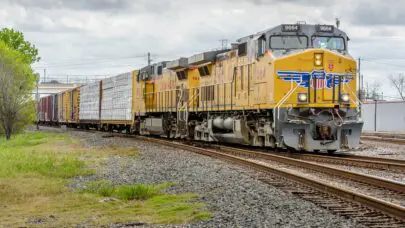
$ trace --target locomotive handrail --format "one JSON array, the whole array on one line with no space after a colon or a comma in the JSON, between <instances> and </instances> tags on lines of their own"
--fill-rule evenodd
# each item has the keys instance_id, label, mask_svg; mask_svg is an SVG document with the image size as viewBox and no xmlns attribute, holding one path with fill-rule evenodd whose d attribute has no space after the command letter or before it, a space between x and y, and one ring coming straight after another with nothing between
<instances>
[{"instance_id":1,"label":"locomotive handrail","mask_svg":"<svg viewBox=\"0 0 405 228\"><path fill-rule=\"evenodd\" d=\"M291 85L290 90L280 101L276 104L275 109L277 109L277 121L279 118L279 112L280 114L279 110L280 106L291 96L291 94L295 92L295 91L299 86L302 82L302 77L295 87L294 89L293 86L293 81L291 81Z\"/></svg>"},{"instance_id":2,"label":"locomotive handrail","mask_svg":"<svg viewBox=\"0 0 405 228\"><path fill-rule=\"evenodd\" d=\"M183 89L180 89L180 93L179 100L177 103L177 107L179 107L177 113L177 117L178 121L186 121L184 120L185 118L182 119L181 116L180 112L184 110L185 109L181 106L180 105L180 104L183 98L183 91L184 93Z\"/></svg>"},{"instance_id":3,"label":"locomotive handrail","mask_svg":"<svg viewBox=\"0 0 405 228\"><path fill-rule=\"evenodd\" d=\"M350 99L352 102L356 104L357 101L360 107L358 107L360 113L360 117L362 117L362 112L361 107L363 104L360 99L359 99L357 95L354 91L349 88L349 91L346 90L346 87L349 87L345 84L347 83L343 83L343 90L346 92L350 92L356 99L356 101L354 101L351 97ZM345 77L344 78L345 80Z\"/></svg>"},{"instance_id":4,"label":"locomotive handrail","mask_svg":"<svg viewBox=\"0 0 405 228\"><path fill-rule=\"evenodd\" d=\"M184 108L189 106L195 97L195 96L199 93L195 92L194 93L191 97L188 102L187 101L185 105L184 103L182 107L184 110ZM193 88L189 88L189 90L199 88L201 87L191 87Z\"/></svg>"}]
</instances>

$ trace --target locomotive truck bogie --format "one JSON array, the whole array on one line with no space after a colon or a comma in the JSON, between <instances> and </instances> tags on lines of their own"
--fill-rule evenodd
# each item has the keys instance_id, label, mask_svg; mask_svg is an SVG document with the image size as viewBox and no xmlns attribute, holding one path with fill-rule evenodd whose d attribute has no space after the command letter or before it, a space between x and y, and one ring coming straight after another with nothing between
<instances>
[{"instance_id":1,"label":"locomotive truck bogie","mask_svg":"<svg viewBox=\"0 0 405 228\"><path fill-rule=\"evenodd\" d=\"M358 147L359 143L362 126L362 122L354 120L350 120L350 118L340 118L337 114L334 109L326 110L328 109L316 110L320 113L314 113L304 116L297 116L291 115L291 110L282 109L280 114L284 117L284 121L280 121L278 128L281 129L280 136L280 140L285 146L296 150L315 151L335 151L341 149L353 149ZM355 110L349 108L345 114L346 116L355 115ZM310 112L313 112L313 109L306 109Z\"/></svg>"}]
</instances>

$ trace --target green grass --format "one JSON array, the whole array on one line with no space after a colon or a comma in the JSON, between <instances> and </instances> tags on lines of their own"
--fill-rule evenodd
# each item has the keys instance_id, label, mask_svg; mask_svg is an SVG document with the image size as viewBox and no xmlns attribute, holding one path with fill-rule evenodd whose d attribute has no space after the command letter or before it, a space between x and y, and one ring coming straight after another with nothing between
<instances>
[{"instance_id":1,"label":"green grass","mask_svg":"<svg viewBox=\"0 0 405 228\"><path fill-rule=\"evenodd\" d=\"M87 188L82 192L89 193L93 193L98 194L105 197L114 197L121 200L144 200L149 199L160 194L160 191L173 185L170 183L166 183L158 185L149 185L141 184L123 185L115 186L110 182L103 180L100 181L90 182Z\"/></svg>"},{"instance_id":2,"label":"green grass","mask_svg":"<svg viewBox=\"0 0 405 228\"><path fill-rule=\"evenodd\" d=\"M35 134L31 133L25 133L13 137L11 141L0 140L0 178L12 177L19 174L30 173L35 173L46 176L52 177L67 178L76 176L89 174L85 168L85 163L77 158L76 154L61 153L54 148L50 148L45 146L47 142L61 141L65 139L65 136L60 134L53 134L39 133Z\"/></svg>"},{"instance_id":3,"label":"green grass","mask_svg":"<svg viewBox=\"0 0 405 228\"><path fill-rule=\"evenodd\" d=\"M161 191L173 185L169 183L157 185L144 185L140 184L115 186L110 182L102 180L88 183L87 188L79 192L74 192L67 187L72 177L92 174L101 167L108 156L137 156L137 150L133 148L124 148L116 147L112 148L94 149L82 148L76 139L60 133L35 132L16 135L10 141L0 140L0 209L0 227L28 227L33 225L26 222L31 218L43 218L45 222L44 227L69 227L84 223L96 226L103 226L114 223L133 221L142 221L153 224L180 224L209 219L211 215L204 209L205 205L199 202L198 195L192 193L176 195L166 194ZM106 197L112 197L118 199L115 201L102 201ZM49 219L51 215L58 219ZM3 211L3 205L8 206Z\"/></svg>"}]
</instances>

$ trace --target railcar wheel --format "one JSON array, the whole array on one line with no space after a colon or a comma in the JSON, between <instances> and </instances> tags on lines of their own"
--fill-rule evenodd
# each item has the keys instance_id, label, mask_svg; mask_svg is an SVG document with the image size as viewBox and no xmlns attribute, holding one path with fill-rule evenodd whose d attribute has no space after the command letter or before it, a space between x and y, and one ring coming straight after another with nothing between
<instances>
[{"instance_id":1,"label":"railcar wheel","mask_svg":"<svg viewBox=\"0 0 405 228\"><path fill-rule=\"evenodd\" d=\"M336 151L337 150L327 150L327 151L329 155L333 155Z\"/></svg>"}]
</instances>

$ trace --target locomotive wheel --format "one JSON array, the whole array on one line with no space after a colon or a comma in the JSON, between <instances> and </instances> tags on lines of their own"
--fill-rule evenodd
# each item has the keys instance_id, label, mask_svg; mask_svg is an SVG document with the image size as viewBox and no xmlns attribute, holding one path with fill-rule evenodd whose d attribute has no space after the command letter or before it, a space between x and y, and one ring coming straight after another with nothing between
<instances>
[{"instance_id":1,"label":"locomotive wheel","mask_svg":"<svg viewBox=\"0 0 405 228\"><path fill-rule=\"evenodd\" d=\"M328 154L331 155L335 153L337 151L335 150L327 150Z\"/></svg>"}]
</instances>

